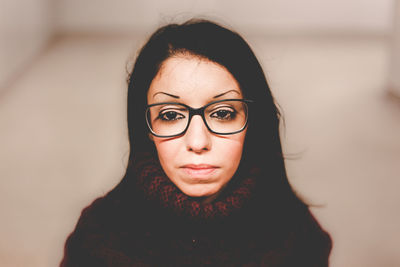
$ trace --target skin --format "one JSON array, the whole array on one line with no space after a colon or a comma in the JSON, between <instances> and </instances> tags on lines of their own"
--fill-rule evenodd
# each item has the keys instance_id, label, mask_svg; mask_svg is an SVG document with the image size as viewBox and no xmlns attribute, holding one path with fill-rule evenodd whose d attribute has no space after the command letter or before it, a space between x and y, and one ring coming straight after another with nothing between
<instances>
[{"instance_id":1,"label":"skin","mask_svg":"<svg viewBox=\"0 0 400 267\"><path fill-rule=\"evenodd\" d=\"M185 194L192 197L204 197L205 201L211 201L224 187L231 179L238 168L241 158L247 129L239 133L231 135L219 135L209 132L200 116L193 116L192 120L186 133L180 136L171 138L150 137L154 142L162 168L173 183ZM159 71L153 80L148 91L147 98L149 104L172 101L186 104L194 108L198 108L217 100L232 98L242 99L243 95L238 83L229 71L219 64L198 57L185 55L171 57L164 61Z\"/></svg>"}]
</instances>

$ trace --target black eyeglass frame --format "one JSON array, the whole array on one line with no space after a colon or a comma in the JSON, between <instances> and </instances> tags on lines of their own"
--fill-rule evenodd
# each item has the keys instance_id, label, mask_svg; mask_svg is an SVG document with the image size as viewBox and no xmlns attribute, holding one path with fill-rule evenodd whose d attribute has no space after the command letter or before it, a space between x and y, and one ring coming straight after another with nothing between
<instances>
[{"instance_id":1,"label":"black eyeglass frame","mask_svg":"<svg viewBox=\"0 0 400 267\"><path fill-rule=\"evenodd\" d=\"M247 127L248 121L249 108L247 104L253 103L254 101L246 99L221 99L223 100L214 101L209 103L202 107L196 109L189 106L185 104L177 102L164 102L147 105L145 113L145 117L148 128L151 134L157 137L164 138L170 138L178 136L184 135L189 127L191 120L194 115L201 115L202 119L208 130L212 133L219 135L230 135L238 133L243 131ZM229 101L238 101L242 102L246 104L247 112L246 121L244 125L241 129L234 132L224 133L215 132L211 129L207 123L205 118L204 111L208 106L218 103L222 102L226 102ZM183 131L177 134L171 135L159 135L154 132L151 127L148 116L149 111L151 107L159 105L169 105L167 104L179 105L183 106L189 110L189 116L187 124Z\"/></svg>"}]
</instances>

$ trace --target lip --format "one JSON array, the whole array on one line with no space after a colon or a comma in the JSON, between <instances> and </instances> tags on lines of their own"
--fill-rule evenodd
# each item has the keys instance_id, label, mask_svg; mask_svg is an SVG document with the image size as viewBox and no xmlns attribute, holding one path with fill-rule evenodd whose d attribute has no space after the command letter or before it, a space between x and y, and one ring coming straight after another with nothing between
<instances>
[{"instance_id":1,"label":"lip","mask_svg":"<svg viewBox=\"0 0 400 267\"><path fill-rule=\"evenodd\" d=\"M205 164L186 164L181 167L189 176L197 178L208 178L212 173L216 171L219 167L213 165Z\"/></svg>"}]
</instances>

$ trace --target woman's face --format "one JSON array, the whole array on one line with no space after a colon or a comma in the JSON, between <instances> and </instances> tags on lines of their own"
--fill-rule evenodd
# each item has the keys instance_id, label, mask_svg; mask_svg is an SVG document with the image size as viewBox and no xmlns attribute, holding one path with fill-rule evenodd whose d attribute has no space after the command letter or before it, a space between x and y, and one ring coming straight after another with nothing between
<instances>
[{"instance_id":1,"label":"woman's face","mask_svg":"<svg viewBox=\"0 0 400 267\"><path fill-rule=\"evenodd\" d=\"M182 135L170 138L163 138L152 136L162 168L173 183L186 195L194 197L211 197L219 192L228 183L235 173L240 163L245 138L246 130L232 135L219 135L212 133L208 130L201 117L194 115L186 132ZM193 108L199 108L211 102L226 99L242 99L243 95L235 78L222 66L211 61L193 56L182 55L168 58L163 63L159 71L151 83L147 96L148 104L167 102L176 102L185 104Z\"/></svg>"}]
</instances>

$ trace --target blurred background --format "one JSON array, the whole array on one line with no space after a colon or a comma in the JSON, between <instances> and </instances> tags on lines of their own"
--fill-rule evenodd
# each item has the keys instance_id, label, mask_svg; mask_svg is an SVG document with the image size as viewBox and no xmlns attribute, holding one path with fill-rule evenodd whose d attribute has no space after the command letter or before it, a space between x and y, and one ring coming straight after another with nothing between
<instances>
[{"instance_id":1,"label":"blurred background","mask_svg":"<svg viewBox=\"0 0 400 267\"><path fill-rule=\"evenodd\" d=\"M321 224L332 236L334 245L330 260L332 267L400 267L400 193L400 48L400 6L397 0L266 0L201 0L163 0L0 0L0 266L58 266L62 256L65 239L73 229L82 209L95 198L104 194L120 181L124 173L129 152L126 125L126 80L138 49L158 26L172 22L181 22L192 17L209 18L238 31L249 42L263 66L273 92L283 111L285 125L282 129L282 139L290 182L303 198L314 205L311 209Z\"/></svg>"}]
</instances>

